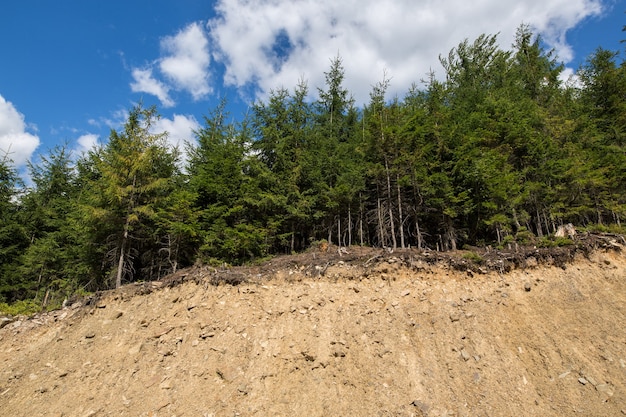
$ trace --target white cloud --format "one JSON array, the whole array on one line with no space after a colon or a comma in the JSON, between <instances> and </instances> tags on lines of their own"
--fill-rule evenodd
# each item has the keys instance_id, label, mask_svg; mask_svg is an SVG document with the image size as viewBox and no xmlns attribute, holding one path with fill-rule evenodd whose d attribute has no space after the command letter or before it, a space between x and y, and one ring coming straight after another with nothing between
<instances>
[{"instance_id":1,"label":"white cloud","mask_svg":"<svg viewBox=\"0 0 626 417\"><path fill-rule=\"evenodd\" d=\"M145 69L134 68L132 74L134 81L131 85L131 90L134 92L142 92L154 95L159 99L164 107L171 107L174 105L174 101L169 97L169 87L160 81L154 78L152 74L152 69L149 68Z\"/></svg>"},{"instance_id":2,"label":"white cloud","mask_svg":"<svg viewBox=\"0 0 626 417\"><path fill-rule=\"evenodd\" d=\"M202 26L197 23L192 23L174 36L164 38L161 42L161 47L168 55L160 60L160 70L177 88L189 92L195 100L199 100L212 92L208 82L208 72L210 59L206 34Z\"/></svg>"},{"instance_id":3,"label":"white cloud","mask_svg":"<svg viewBox=\"0 0 626 417\"><path fill-rule=\"evenodd\" d=\"M224 83L240 88L259 88L261 97L270 90L281 86L292 88L303 75L313 89L324 86L324 72L328 70L331 58L338 54L342 57L346 73L345 86L354 94L358 105L367 102L372 85L380 81L385 70L391 78L390 94L404 94L412 82L420 82L431 69L440 70L438 55L445 54L466 38L473 40L481 34L499 34L500 47L507 48L513 43L516 29L522 23L531 25L567 64L573 57L572 49L567 43L566 32L587 17L602 13L602 0L522 0L514 2L495 0L468 1L464 0L341 0L220 0L216 6L217 17L207 24L213 44L215 59L225 65Z\"/></svg>"},{"instance_id":4,"label":"white cloud","mask_svg":"<svg viewBox=\"0 0 626 417\"><path fill-rule=\"evenodd\" d=\"M77 139L77 144L76 151L79 155L86 152L92 150L99 145L99 135L95 134L84 134Z\"/></svg>"},{"instance_id":5,"label":"white cloud","mask_svg":"<svg viewBox=\"0 0 626 417\"><path fill-rule=\"evenodd\" d=\"M14 162L15 166L24 166L40 143L39 137L26 131L27 127L24 120L24 116L20 114L11 102L7 101L0 95L0 158L4 158L5 154Z\"/></svg>"},{"instance_id":6,"label":"white cloud","mask_svg":"<svg viewBox=\"0 0 626 417\"><path fill-rule=\"evenodd\" d=\"M153 63L144 68L133 68L132 73L134 81L131 85L132 92L143 92L156 96L164 107L171 107L176 104L170 96L170 91L181 91L189 93L196 101L204 98L213 91L209 83L209 68L210 64L209 43L206 32L202 25L196 22L189 25L173 36L166 36L161 41L162 56Z\"/></svg>"},{"instance_id":7,"label":"white cloud","mask_svg":"<svg viewBox=\"0 0 626 417\"><path fill-rule=\"evenodd\" d=\"M186 161L186 143L195 144L196 142L195 131L199 130L201 126L193 116L189 116L174 114L173 119L162 118L155 122L150 131L155 134L167 132L167 139L169 144L173 147L177 147L181 154L181 159Z\"/></svg>"}]
</instances>

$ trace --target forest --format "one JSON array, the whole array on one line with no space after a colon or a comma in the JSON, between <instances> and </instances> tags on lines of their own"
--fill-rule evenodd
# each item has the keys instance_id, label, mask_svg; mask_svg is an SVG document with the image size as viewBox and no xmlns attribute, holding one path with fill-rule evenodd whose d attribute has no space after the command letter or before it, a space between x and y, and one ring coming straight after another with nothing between
<instances>
[{"instance_id":1,"label":"forest","mask_svg":"<svg viewBox=\"0 0 626 417\"><path fill-rule=\"evenodd\" d=\"M257 262L276 255L300 252L325 242L340 247L360 245L392 249L409 248L442 251L489 245L500 247L513 243L546 246L564 243L553 236L559 225L571 223L580 229L623 232L626 219L626 66L619 52L598 48L577 71L575 82L560 80L564 68L528 26L519 26L513 46L501 48L496 35L483 35L474 40L466 40L439 58L445 77L426 74L401 97L386 97L391 80L385 76L372 87L368 104L358 108L345 86L342 58L332 58L323 85L312 92L304 79L291 89L278 88L241 118L229 114L226 99L203 117L203 127L196 132L197 143L188 145L184 153L167 145L165 134L155 135L150 128L159 117L157 108L134 105L120 131L112 130L106 143L78 157L65 146L54 148L29 168L32 185L24 186L7 153L0 158L0 307L52 308L76 294L118 287L129 282L155 280L192 264L235 265Z\"/></svg>"}]
</instances>

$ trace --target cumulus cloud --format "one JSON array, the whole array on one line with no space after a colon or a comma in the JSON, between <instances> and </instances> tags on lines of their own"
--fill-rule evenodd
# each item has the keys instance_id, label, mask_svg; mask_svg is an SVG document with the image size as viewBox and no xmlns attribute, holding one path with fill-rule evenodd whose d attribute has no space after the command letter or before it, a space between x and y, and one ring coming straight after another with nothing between
<instances>
[{"instance_id":1,"label":"cumulus cloud","mask_svg":"<svg viewBox=\"0 0 626 417\"><path fill-rule=\"evenodd\" d=\"M160 81L154 78L152 74L152 69L149 68L145 69L134 68L132 72L132 76L134 81L131 85L131 90L134 92L141 92L151 94L157 97L161 102L164 107L171 107L174 105L174 101L169 97L169 87Z\"/></svg>"},{"instance_id":2,"label":"cumulus cloud","mask_svg":"<svg viewBox=\"0 0 626 417\"><path fill-rule=\"evenodd\" d=\"M199 130L201 126L193 116L174 114L172 119L162 118L155 122L152 128L152 133L156 134L160 133L167 132L167 139L169 144L173 147L177 147L181 154L181 160L186 160L186 143L195 144L196 142L195 131Z\"/></svg>"},{"instance_id":3,"label":"cumulus cloud","mask_svg":"<svg viewBox=\"0 0 626 417\"><path fill-rule=\"evenodd\" d=\"M77 139L77 143L76 152L80 154L87 152L96 148L99 144L99 135L95 134L84 134Z\"/></svg>"},{"instance_id":4,"label":"cumulus cloud","mask_svg":"<svg viewBox=\"0 0 626 417\"><path fill-rule=\"evenodd\" d=\"M156 96L164 107L171 107L176 104L170 95L170 91L180 91L189 93L194 100L201 100L213 91L209 83L209 68L210 64L209 43L206 31L200 23L195 22L184 28L173 36L167 36L162 39L160 44L163 55L153 63L144 68L133 68L132 72L133 82L130 89L134 92L143 92Z\"/></svg>"},{"instance_id":5,"label":"cumulus cloud","mask_svg":"<svg viewBox=\"0 0 626 417\"><path fill-rule=\"evenodd\" d=\"M0 94L0 158L4 158L6 153L16 166L24 166L40 143L39 137L26 131L27 127L24 120L24 116L18 112L14 105L10 102L6 100Z\"/></svg>"},{"instance_id":6,"label":"cumulus cloud","mask_svg":"<svg viewBox=\"0 0 626 417\"><path fill-rule=\"evenodd\" d=\"M210 62L210 57L208 51L208 41L205 31L199 23L193 23L174 36L164 38L161 42L161 47L168 55L161 59L159 64L161 72L178 88L189 92L195 100L201 99L211 92L208 80L208 70Z\"/></svg>"},{"instance_id":7,"label":"cumulus cloud","mask_svg":"<svg viewBox=\"0 0 626 417\"><path fill-rule=\"evenodd\" d=\"M253 88L262 96L272 89L282 86L292 88L302 76L314 87L324 87L324 72L329 69L330 59L338 55L343 59L346 76L346 87L354 94L358 105L367 102L372 86L382 79L384 71L391 77L390 94L403 94L411 84L425 78L430 69L439 69L438 55L444 54L467 38L472 40L481 34L499 34L500 47L507 48L513 43L516 29L522 23L530 25L558 55L565 64L574 57L566 37L567 31L587 17L600 14L603 6L602 0L521 0L514 2L487 0L472 2L465 0L382 0L256 0L220 0L216 6L216 17L207 24L213 46L214 58L225 65L224 84L238 88Z\"/></svg>"}]
</instances>

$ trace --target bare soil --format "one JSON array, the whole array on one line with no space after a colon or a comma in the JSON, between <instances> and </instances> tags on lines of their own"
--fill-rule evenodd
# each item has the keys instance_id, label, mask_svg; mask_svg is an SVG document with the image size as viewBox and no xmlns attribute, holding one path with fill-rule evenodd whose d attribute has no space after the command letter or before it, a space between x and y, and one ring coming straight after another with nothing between
<instances>
[{"instance_id":1,"label":"bare soil","mask_svg":"<svg viewBox=\"0 0 626 417\"><path fill-rule=\"evenodd\" d=\"M488 416L626 416L626 251L620 237L588 236L572 247L551 249L513 248L509 251L486 251L439 253L410 250L393 252L364 248L307 253L277 258L258 266L242 268L197 267L181 271L163 281L135 284L75 301L66 308L32 317L4 318L0 332L0 416Z\"/></svg>"}]
</instances>

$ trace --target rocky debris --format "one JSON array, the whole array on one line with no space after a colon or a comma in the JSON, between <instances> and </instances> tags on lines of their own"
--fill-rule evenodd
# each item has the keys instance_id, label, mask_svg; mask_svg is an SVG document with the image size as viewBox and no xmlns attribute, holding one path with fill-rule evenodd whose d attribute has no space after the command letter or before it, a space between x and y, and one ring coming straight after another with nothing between
<instances>
[{"instance_id":1,"label":"rocky debris","mask_svg":"<svg viewBox=\"0 0 626 417\"><path fill-rule=\"evenodd\" d=\"M4 317L0 317L0 329L5 327L7 325L14 322L16 319L15 317L7 316L2 316Z\"/></svg>"},{"instance_id":2,"label":"rocky debris","mask_svg":"<svg viewBox=\"0 0 626 417\"><path fill-rule=\"evenodd\" d=\"M617 415L624 409L623 370L623 343L615 333L615 318L626 303L623 277L626 263L620 251L599 251L589 258L579 257L564 270L557 265L560 251L553 252L551 266L545 266L546 253L519 250L520 261L528 254L539 262L531 271L513 268L505 274L507 259L496 265L493 252L484 257L484 273L477 273L467 259L446 261L456 255L412 250L389 253L357 247L340 256L336 253L300 254L244 269L198 267L156 285L144 283L101 294L82 306L15 320L0 330L0 407L6 415L160 415L392 415L439 416L506 415L524 409L525 415L555 417L572 413L595 417ZM210 278L216 274L233 277L232 270L244 274L247 281L232 285L223 281L213 286ZM328 265L323 278L315 274L314 265ZM593 294L580 303L571 294ZM525 283L532 285L533 297L526 296Z\"/></svg>"},{"instance_id":3,"label":"rocky debris","mask_svg":"<svg viewBox=\"0 0 626 417\"><path fill-rule=\"evenodd\" d=\"M461 317L461 313L457 311L453 311L455 312L450 313L449 317L451 322L457 322L459 321Z\"/></svg>"}]
</instances>

